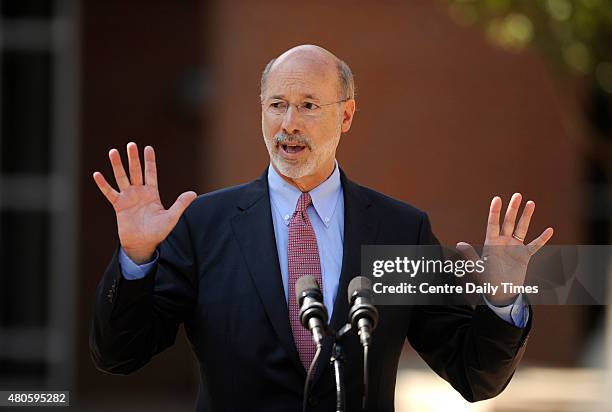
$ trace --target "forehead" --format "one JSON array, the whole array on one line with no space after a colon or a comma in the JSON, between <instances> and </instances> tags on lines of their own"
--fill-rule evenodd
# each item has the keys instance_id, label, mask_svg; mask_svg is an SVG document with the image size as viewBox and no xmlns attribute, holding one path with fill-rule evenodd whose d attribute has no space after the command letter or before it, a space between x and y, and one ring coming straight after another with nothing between
<instances>
[{"instance_id":1,"label":"forehead","mask_svg":"<svg viewBox=\"0 0 612 412\"><path fill-rule=\"evenodd\" d=\"M269 72L266 83L266 97L295 98L307 98L324 100L337 98L338 86L338 81L337 72L334 67L328 64L321 65L317 62L307 61L295 61L293 62L282 62L277 66L273 67Z\"/></svg>"}]
</instances>

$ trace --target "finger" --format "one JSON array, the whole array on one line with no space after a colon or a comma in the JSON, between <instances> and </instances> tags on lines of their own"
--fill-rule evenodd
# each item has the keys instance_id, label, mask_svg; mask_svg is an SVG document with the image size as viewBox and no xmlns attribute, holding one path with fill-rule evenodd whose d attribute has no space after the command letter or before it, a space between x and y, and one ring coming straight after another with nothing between
<instances>
[{"instance_id":1,"label":"finger","mask_svg":"<svg viewBox=\"0 0 612 412\"><path fill-rule=\"evenodd\" d=\"M459 242L456 246L457 250L463 254L466 258L472 261L476 261L480 259L480 257L474 248L469 244L465 242Z\"/></svg>"},{"instance_id":2,"label":"finger","mask_svg":"<svg viewBox=\"0 0 612 412\"><path fill-rule=\"evenodd\" d=\"M157 175L155 155L154 149L150 146L146 146L144 150L145 172L145 184L157 187Z\"/></svg>"},{"instance_id":3,"label":"finger","mask_svg":"<svg viewBox=\"0 0 612 412\"><path fill-rule=\"evenodd\" d=\"M138 148L134 142L130 142L127 146L128 159L130 176L130 180L132 185L143 185L142 169L139 157Z\"/></svg>"},{"instance_id":4,"label":"finger","mask_svg":"<svg viewBox=\"0 0 612 412\"><path fill-rule=\"evenodd\" d=\"M500 229L499 224L500 215L502 204L501 198L499 196L495 196L491 201L488 219L486 235L487 239L499 236Z\"/></svg>"},{"instance_id":5,"label":"finger","mask_svg":"<svg viewBox=\"0 0 612 412\"><path fill-rule=\"evenodd\" d=\"M522 199L522 195L519 193L514 193L509 202L504 219L501 232L501 236L512 236L515 228L516 218Z\"/></svg>"},{"instance_id":6,"label":"finger","mask_svg":"<svg viewBox=\"0 0 612 412\"><path fill-rule=\"evenodd\" d=\"M119 152L114 148L109 151L109 159L110 159L116 181L120 190L123 190L130 186L130 183L123 166Z\"/></svg>"},{"instance_id":7,"label":"finger","mask_svg":"<svg viewBox=\"0 0 612 412\"><path fill-rule=\"evenodd\" d=\"M197 196L195 192L189 191L190 192L185 192L180 195L172 206L170 207L169 212L175 225L184 211L191 203Z\"/></svg>"},{"instance_id":8,"label":"finger","mask_svg":"<svg viewBox=\"0 0 612 412\"><path fill-rule=\"evenodd\" d=\"M553 235L554 231L553 228L549 227L542 232L543 233L527 245L528 250L530 251L531 255L535 254L538 250L548 242Z\"/></svg>"},{"instance_id":9,"label":"finger","mask_svg":"<svg viewBox=\"0 0 612 412\"><path fill-rule=\"evenodd\" d=\"M523 239L526 237L531 219L535 209L535 202L529 200L525 205L522 214L516 227L513 233L517 236Z\"/></svg>"},{"instance_id":10,"label":"finger","mask_svg":"<svg viewBox=\"0 0 612 412\"><path fill-rule=\"evenodd\" d=\"M103 194L111 204L114 204L119 194L110 186L104 177L100 172L93 172L93 178L98 187Z\"/></svg>"}]
</instances>

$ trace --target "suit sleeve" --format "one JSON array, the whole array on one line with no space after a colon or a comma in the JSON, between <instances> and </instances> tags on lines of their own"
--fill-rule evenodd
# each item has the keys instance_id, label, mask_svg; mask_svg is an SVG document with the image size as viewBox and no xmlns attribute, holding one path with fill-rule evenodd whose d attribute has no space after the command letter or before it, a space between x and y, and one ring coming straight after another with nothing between
<instances>
[{"instance_id":1,"label":"suit sleeve","mask_svg":"<svg viewBox=\"0 0 612 412\"><path fill-rule=\"evenodd\" d=\"M529 320L525 328L519 328L503 320L486 305L475 306L414 306L407 333L407 337L411 345L434 371L453 386L466 400L473 402L490 398L500 393L508 384L523 354L532 323L533 315L529 306ZM432 232L428 217L424 214L422 218L420 237L420 244L440 245Z\"/></svg>"},{"instance_id":2,"label":"suit sleeve","mask_svg":"<svg viewBox=\"0 0 612 412\"><path fill-rule=\"evenodd\" d=\"M142 367L154 356L174 343L179 326L192 312L197 299L197 281L192 243L186 218L184 213L176 226L158 248L159 257L146 276L140 279L127 280L121 273L118 246L97 288L93 320L90 331L90 354L97 368L108 373L128 374Z\"/></svg>"}]
</instances>

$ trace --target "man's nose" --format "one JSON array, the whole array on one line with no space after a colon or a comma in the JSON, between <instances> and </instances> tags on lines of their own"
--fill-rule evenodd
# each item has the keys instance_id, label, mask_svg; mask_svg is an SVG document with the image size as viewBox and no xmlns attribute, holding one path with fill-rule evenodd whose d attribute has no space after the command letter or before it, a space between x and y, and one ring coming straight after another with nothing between
<instances>
[{"instance_id":1,"label":"man's nose","mask_svg":"<svg viewBox=\"0 0 612 412\"><path fill-rule=\"evenodd\" d=\"M289 105L288 109L283 116L282 128L284 132L288 134L293 134L301 132L301 120L302 122L301 116L298 112L297 108L293 105Z\"/></svg>"}]
</instances>

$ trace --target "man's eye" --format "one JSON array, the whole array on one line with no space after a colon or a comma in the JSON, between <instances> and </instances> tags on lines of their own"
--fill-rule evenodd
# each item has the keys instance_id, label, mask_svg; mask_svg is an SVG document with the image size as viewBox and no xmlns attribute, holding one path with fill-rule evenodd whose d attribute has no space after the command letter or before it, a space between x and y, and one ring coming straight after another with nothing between
<instances>
[{"instance_id":1,"label":"man's eye","mask_svg":"<svg viewBox=\"0 0 612 412\"><path fill-rule=\"evenodd\" d=\"M276 109L283 109L287 107L287 104L284 102L274 102L270 104L270 107Z\"/></svg>"},{"instance_id":2,"label":"man's eye","mask_svg":"<svg viewBox=\"0 0 612 412\"><path fill-rule=\"evenodd\" d=\"M307 109L308 110L316 110L319 106L311 102L305 102L304 104L303 102L303 107Z\"/></svg>"}]
</instances>

